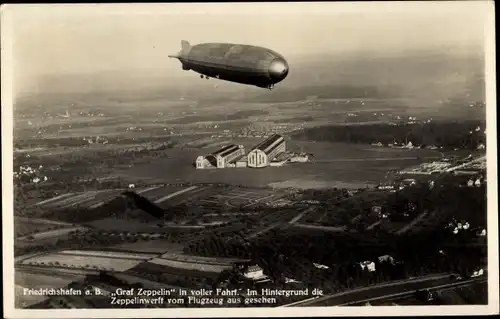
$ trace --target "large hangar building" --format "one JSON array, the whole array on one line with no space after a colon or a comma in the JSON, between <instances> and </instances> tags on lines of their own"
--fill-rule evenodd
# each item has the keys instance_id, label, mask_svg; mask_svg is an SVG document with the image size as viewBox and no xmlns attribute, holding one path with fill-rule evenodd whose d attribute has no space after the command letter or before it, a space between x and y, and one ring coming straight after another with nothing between
<instances>
[{"instance_id":1,"label":"large hangar building","mask_svg":"<svg viewBox=\"0 0 500 319\"><path fill-rule=\"evenodd\" d=\"M286 148L285 141L282 135L274 134L256 146L248 153L247 157L248 167L256 168L260 168L270 166L271 162L280 154L284 152Z\"/></svg>"},{"instance_id":2,"label":"large hangar building","mask_svg":"<svg viewBox=\"0 0 500 319\"><path fill-rule=\"evenodd\" d=\"M239 168L248 167L253 168L278 167L287 163L302 162L309 162L309 155L303 153L299 154L293 153L286 151L286 143L284 137L278 134L274 134L269 137L251 149L249 153L245 155L245 148L241 145L230 144L223 147L215 152L205 156L198 156L195 162L196 169L215 168Z\"/></svg>"},{"instance_id":3,"label":"large hangar building","mask_svg":"<svg viewBox=\"0 0 500 319\"><path fill-rule=\"evenodd\" d=\"M203 156L199 156L196 161L196 167L199 168L213 167L222 168L226 167L236 159L241 157L245 155L245 148L241 145L230 144L225 146L217 151L204 157Z\"/></svg>"}]
</instances>

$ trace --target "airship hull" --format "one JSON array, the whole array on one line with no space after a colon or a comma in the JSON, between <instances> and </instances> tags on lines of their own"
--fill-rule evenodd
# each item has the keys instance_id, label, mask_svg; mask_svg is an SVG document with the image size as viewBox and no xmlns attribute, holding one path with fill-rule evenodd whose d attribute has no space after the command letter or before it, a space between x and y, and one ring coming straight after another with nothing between
<instances>
[{"instance_id":1,"label":"airship hull","mask_svg":"<svg viewBox=\"0 0 500 319\"><path fill-rule=\"evenodd\" d=\"M269 49L257 46L223 43L208 43L198 44L191 47L186 41L182 41L183 50L176 56L170 56L181 60L183 70L192 70L204 76L243 84L252 85L265 88L271 88L275 84L282 81L288 75L288 64L283 56Z\"/></svg>"}]
</instances>

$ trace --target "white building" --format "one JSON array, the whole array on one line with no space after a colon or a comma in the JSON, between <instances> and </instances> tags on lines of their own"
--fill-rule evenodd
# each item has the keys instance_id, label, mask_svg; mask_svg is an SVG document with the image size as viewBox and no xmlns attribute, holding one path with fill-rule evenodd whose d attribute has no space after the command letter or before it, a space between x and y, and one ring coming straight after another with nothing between
<instances>
[{"instance_id":1,"label":"white building","mask_svg":"<svg viewBox=\"0 0 500 319\"><path fill-rule=\"evenodd\" d=\"M370 272L374 272L376 269L375 263L371 261L363 261L365 262L360 262L359 264L362 270L366 269L365 268Z\"/></svg>"},{"instance_id":2,"label":"white building","mask_svg":"<svg viewBox=\"0 0 500 319\"><path fill-rule=\"evenodd\" d=\"M481 185L481 181L479 178L475 180L474 184L476 187L480 187Z\"/></svg>"},{"instance_id":3,"label":"white building","mask_svg":"<svg viewBox=\"0 0 500 319\"><path fill-rule=\"evenodd\" d=\"M480 269L475 270L471 276L472 277L478 277L484 275L484 271L483 268L478 268Z\"/></svg>"},{"instance_id":4,"label":"white building","mask_svg":"<svg viewBox=\"0 0 500 319\"><path fill-rule=\"evenodd\" d=\"M244 274L245 277L252 280L259 280L266 279L267 277L264 273L262 268L261 267L257 265L253 265L248 267Z\"/></svg>"},{"instance_id":5,"label":"white building","mask_svg":"<svg viewBox=\"0 0 500 319\"><path fill-rule=\"evenodd\" d=\"M270 165L270 163L276 156L285 151L285 142L284 138L280 135L274 134L259 144L250 151L247 156L248 160L248 167L259 168L266 167Z\"/></svg>"},{"instance_id":6,"label":"white building","mask_svg":"<svg viewBox=\"0 0 500 319\"><path fill-rule=\"evenodd\" d=\"M293 155L290 159L290 162L297 162L302 163L309 162L310 160L309 155L307 154L301 154L297 155Z\"/></svg>"},{"instance_id":7,"label":"white building","mask_svg":"<svg viewBox=\"0 0 500 319\"><path fill-rule=\"evenodd\" d=\"M476 236L482 237L486 236L487 232L486 229L482 229L477 231L476 232Z\"/></svg>"},{"instance_id":8,"label":"white building","mask_svg":"<svg viewBox=\"0 0 500 319\"><path fill-rule=\"evenodd\" d=\"M207 168L212 167L211 163L209 162L205 156L198 156L196 160L196 168L199 169L203 169Z\"/></svg>"}]
</instances>

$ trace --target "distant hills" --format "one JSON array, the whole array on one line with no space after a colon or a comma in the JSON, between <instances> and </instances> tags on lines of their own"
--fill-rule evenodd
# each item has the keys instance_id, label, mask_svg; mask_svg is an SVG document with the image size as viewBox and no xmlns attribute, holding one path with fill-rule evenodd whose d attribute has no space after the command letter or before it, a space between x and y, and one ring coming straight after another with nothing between
<instances>
[{"instance_id":1,"label":"distant hills","mask_svg":"<svg viewBox=\"0 0 500 319\"><path fill-rule=\"evenodd\" d=\"M473 100L484 100L484 60L482 56L475 54L458 54L438 52L423 52L405 55L393 56L372 56L364 54L358 56L338 58L324 56L324 59L290 61L291 67L290 73L283 83L278 84L276 90L272 92L265 92L249 99L250 101L268 102L288 101L296 99L304 99L308 96L317 95L326 98L351 98L355 97L382 98L391 98L395 97L419 99L423 101L465 98Z\"/></svg>"},{"instance_id":2,"label":"distant hills","mask_svg":"<svg viewBox=\"0 0 500 319\"><path fill-rule=\"evenodd\" d=\"M296 58L290 58L289 62L291 69L288 77L272 91L258 88L215 80L201 80L195 73L156 69L144 70L114 70L90 74L47 75L40 82L38 94L53 93L57 95L68 94L67 98L76 93L105 101L109 99L119 99L139 102L146 100L178 100L182 96L200 102L197 107L202 108L206 103L210 104L234 101L257 103L272 103L302 101L311 96L322 98L403 98L411 101L409 106L445 108L458 103L449 101L484 101L485 96L484 69L484 60L479 51L456 51L452 48L439 50L380 55L363 53L340 56L324 55Z\"/></svg>"}]
</instances>

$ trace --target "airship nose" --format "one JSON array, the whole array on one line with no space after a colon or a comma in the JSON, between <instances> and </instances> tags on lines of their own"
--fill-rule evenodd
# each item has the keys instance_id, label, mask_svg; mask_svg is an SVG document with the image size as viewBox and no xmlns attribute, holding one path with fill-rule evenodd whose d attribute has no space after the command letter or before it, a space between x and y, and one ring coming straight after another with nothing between
<instances>
[{"instance_id":1,"label":"airship nose","mask_svg":"<svg viewBox=\"0 0 500 319\"><path fill-rule=\"evenodd\" d=\"M269 67L269 74L271 78L275 83L280 81L284 79L287 75L289 70L289 67L287 63L284 59L280 58L275 58L271 63Z\"/></svg>"}]
</instances>

